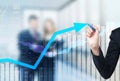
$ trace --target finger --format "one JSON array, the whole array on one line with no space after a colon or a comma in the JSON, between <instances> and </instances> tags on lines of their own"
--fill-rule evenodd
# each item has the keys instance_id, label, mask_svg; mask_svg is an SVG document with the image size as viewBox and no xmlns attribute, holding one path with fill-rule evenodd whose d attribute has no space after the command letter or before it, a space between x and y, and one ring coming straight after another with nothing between
<instances>
[{"instance_id":1,"label":"finger","mask_svg":"<svg viewBox=\"0 0 120 81\"><path fill-rule=\"evenodd\" d=\"M96 31L92 30L96 28L93 28L93 29L90 27L88 27L89 31L94 32Z\"/></svg>"},{"instance_id":2,"label":"finger","mask_svg":"<svg viewBox=\"0 0 120 81\"><path fill-rule=\"evenodd\" d=\"M92 30L92 33L88 28L87 32L91 37L94 33Z\"/></svg>"},{"instance_id":3,"label":"finger","mask_svg":"<svg viewBox=\"0 0 120 81\"><path fill-rule=\"evenodd\" d=\"M87 33L90 35L92 35L92 33L90 32Z\"/></svg>"},{"instance_id":4,"label":"finger","mask_svg":"<svg viewBox=\"0 0 120 81\"><path fill-rule=\"evenodd\" d=\"M87 37L90 38L90 34L87 33Z\"/></svg>"},{"instance_id":5,"label":"finger","mask_svg":"<svg viewBox=\"0 0 120 81\"><path fill-rule=\"evenodd\" d=\"M94 32L89 28L87 28L87 32L92 33Z\"/></svg>"},{"instance_id":6,"label":"finger","mask_svg":"<svg viewBox=\"0 0 120 81\"><path fill-rule=\"evenodd\" d=\"M90 37L94 34L90 32L87 32L87 36Z\"/></svg>"},{"instance_id":7,"label":"finger","mask_svg":"<svg viewBox=\"0 0 120 81\"><path fill-rule=\"evenodd\" d=\"M97 30L98 30L98 26L93 24L91 25Z\"/></svg>"},{"instance_id":8,"label":"finger","mask_svg":"<svg viewBox=\"0 0 120 81\"><path fill-rule=\"evenodd\" d=\"M96 29L95 33L99 34L99 30L98 26L93 24L94 28Z\"/></svg>"},{"instance_id":9,"label":"finger","mask_svg":"<svg viewBox=\"0 0 120 81\"><path fill-rule=\"evenodd\" d=\"M91 38L93 34L91 34L87 33L87 37Z\"/></svg>"}]
</instances>

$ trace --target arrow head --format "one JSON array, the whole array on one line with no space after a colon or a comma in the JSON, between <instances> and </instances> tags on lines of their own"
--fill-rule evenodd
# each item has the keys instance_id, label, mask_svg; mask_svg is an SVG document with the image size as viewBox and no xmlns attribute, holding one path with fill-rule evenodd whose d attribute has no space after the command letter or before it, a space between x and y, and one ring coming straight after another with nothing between
<instances>
[{"instance_id":1,"label":"arrow head","mask_svg":"<svg viewBox=\"0 0 120 81\"><path fill-rule=\"evenodd\" d=\"M78 32L84 27L88 24L86 23L74 23L74 27L76 32Z\"/></svg>"}]
</instances>

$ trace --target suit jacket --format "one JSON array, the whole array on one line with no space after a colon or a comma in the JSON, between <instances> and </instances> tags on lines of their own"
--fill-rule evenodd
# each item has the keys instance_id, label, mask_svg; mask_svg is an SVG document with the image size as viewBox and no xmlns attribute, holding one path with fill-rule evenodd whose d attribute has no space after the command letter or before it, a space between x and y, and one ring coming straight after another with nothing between
<instances>
[{"instance_id":1,"label":"suit jacket","mask_svg":"<svg viewBox=\"0 0 120 81\"><path fill-rule=\"evenodd\" d=\"M110 39L109 46L107 52L106 57L103 56L103 53L100 47L99 50L99 54L101 55L97 56L93 55L93 59L96 66L98 70L103 77L103 78L107 79L111 76L114 71L119 58L120 52L120 28L116 28L118 29L113 30L111 34Z\"/></svg>"},{"instance_id":2,"label":"suit jacket","mask_svg":"<svg viewBox=\"0 0 120 81\"><path fill-rule=\"evenodd\" d=\"M34 64L40 55L40 53L37 53L31 50L30 49L29 47L25 46L19 42L25 42L33 44L35 43L36 44L42 44L42 43L39 39L39 41L35 39L32 35L29 30L23 30L25 31L21 31L18 36L18 45L20 53L19 60L26 63L30 64Z\"/></svg>"}]
</instances>

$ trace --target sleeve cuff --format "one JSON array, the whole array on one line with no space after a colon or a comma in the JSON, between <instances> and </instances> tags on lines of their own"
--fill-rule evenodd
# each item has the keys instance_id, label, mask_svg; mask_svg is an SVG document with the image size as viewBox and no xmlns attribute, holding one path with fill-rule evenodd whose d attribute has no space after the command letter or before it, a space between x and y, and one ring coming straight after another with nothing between
<instances>
[{"instance_id":1,"label":"sleeve cuff","mask_svg":"<svg viewBox=\"0 0 120 81\"><path fill-rule=\"evenodd\" d=\"M102 57L103 55L101 48L99 46L99 56L94 55L91 49L91 52L93 56L93 57L98 58L98 57Z\"/></svg>"},{"instance_id":2,"label":"sleeve cuff","mask_svg":"<svg viewBox=\"0 0 120 81\"><path fill-rule=\"evenodd\" d=\"M93 58L95 65L96 65L100 67L102 67L103 64L105 60L102 52L101 48L99 48L99 56L94 55L91 49L92 56L93 54Z\"/></svg>"}]
</instances>

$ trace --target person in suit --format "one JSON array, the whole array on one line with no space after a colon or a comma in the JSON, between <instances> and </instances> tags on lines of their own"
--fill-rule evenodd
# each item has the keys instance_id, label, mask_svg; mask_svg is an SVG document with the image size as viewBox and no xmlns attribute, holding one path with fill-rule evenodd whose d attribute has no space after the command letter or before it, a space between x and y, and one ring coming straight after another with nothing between
<instances>
[{"instance_id":1,"label":"person in suit","mask_svg":"<svg viewBox=\"0 0 120 81\"><path fill-rule=\"evenodd\" d=\"M119 58L120 52L120 38L119 40L120 36L120 28L118 28L112 31L110 38L109 46L107 52L106 56L104 58L103 53L100 47L99 42L100 42L99 40L99 36L98 27L94 25L92 26L96 29L95 30L94 32L91 28L88 28L87 33L87 37L89 45L90 46L93 57L93 62L94 60L95 65L103 78L107 79L110 78L110 77L114 71Z\"/></svg>"},{"instance_id":2,"label":"person in suit","mask_svg":"<svg viewBox=\"0 0 120 81\"><path fill-rule=\"evenodd\" d=\"M38 31L38 25L39 27L38 23L38 19L37 16L33 15L31 15L28 20L29 22L29 28L20 32L18 36L18 45L20 52L19 60L26 63L34 65L32 64L34 64L36 59L37 59L39 55L40 54L31 49L30 48L34 47L36 45L43 44L41 42L40 35Z\"/></svg>"},{"instance_id":3,"label":"person in suit","mask_svg":"<svg viewBox=\"0 0 120 81\"><path fill-rule=\"evenodd\" d=\"M20 32L18 36L18 45L20 53L19 57L19 61L29 64L33 65L36 61L38 58L40 54L41 53L37 51L39 50L36 50L36 47L40 47L42 48L38 49L42 51L43 47L39 45L42 45L41 39L42 41L40 34L38 32L38 25L39 27L38 17L34 15L31 15L28 19L29 24L29 28ZM21 81L33 81L34 75L34 70L29 69L24 67L19 68L21 69L20 71Z\"/></svg>"}]
</instances>

